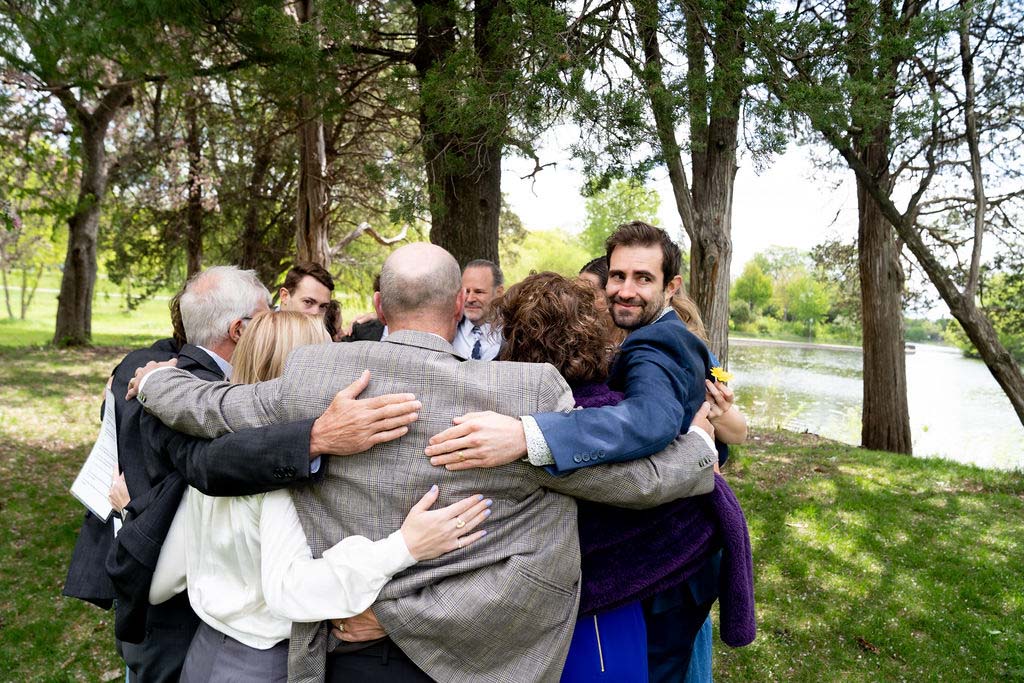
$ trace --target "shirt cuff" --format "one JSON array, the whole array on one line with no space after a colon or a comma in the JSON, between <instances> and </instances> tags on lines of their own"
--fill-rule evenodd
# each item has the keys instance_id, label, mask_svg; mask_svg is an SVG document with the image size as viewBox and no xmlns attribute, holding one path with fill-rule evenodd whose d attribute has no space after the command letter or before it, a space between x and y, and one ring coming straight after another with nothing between
<instances>
[{"instance_id":1,"label":"shirt cuff","mask_svg":"<svg viewBox=\"0 0 1024 683\"><path fill-rule=\"evenodd\" d=\"M310 474L315 474L320 471L321 461L321 456L317 456L315 459L310 462Z\"/></svg>"},{"instance_id":2,"label":"shirt cuff","mask_svg":"<svg viewBox=\"0 0 1024 683\"><path fill-rule=\"evenodd\" d=\"M400 530L396 530L383 541L386 548L387 561L392 564L388 569L388 573L393 575L410 567L418 562L411 554Z\"/></svg>"},{"instance_id":3,"label":"shirt cuff","mask_svg":"<svg viewBox=\"0 0 1024 683\"><path fill-rule=\"evenodd\" d=\"M159 372L173 369L173 366L163 366L156 369L146 374L142 379L137 389L138 393L137 400L140 395L141 396L146 383L153 375Z\"/></svg>"},{"instance_id":4,"label":"shirt cuff","mask_svg":"<svg viewBox=\"0 0 1024 683\"><path fill-rule=\"evenodd\" d=\"M714 442L711 436L701 428L691 425L689 428L687 433L698 433L712 452L717 458L717 450Z\"/></svg>"},{"instance_id":5,"label":"shirt cuff","mask_svg":"<svg viewBox=\"0 0 1024 683\"><path fill-rule=\"evenodd\" d=\"M555 461L552 453L543 435L542 431L536 421L532 416L520 416L526 440L528 454L526 459L531 464L538 467L543 466L554 465Z\"/></svg>"}]
</instances>

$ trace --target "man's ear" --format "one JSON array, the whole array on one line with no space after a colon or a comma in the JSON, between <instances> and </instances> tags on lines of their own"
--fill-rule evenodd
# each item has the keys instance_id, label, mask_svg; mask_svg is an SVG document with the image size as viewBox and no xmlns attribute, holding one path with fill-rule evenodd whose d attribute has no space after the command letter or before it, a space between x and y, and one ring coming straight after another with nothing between
<instances>
[{"instance_id":1,"label":"man's ear","mask_svg":"<svg viewBox=\"0 0 1024 683\"><path fill-rule=\"evenodd\" d=\"M385 325L387 325L387 321L384 315L383 311L381 307L381 297L380 292L375 292L373 295L373 305L377 315L378 320Z\"/></svg>"},{"instance_id":2,"label":"man's ear","mask_svg":"<svg viewBox=\"0 0 1024 683\"><path fill-rule=\"evenodd\" d=\"M495 296L498 297L502 296L504 293L505 289L503 285L499 285L496 289L495 292Z\"/></svg>"},{"instance_id":3,"label":"man's ear","mask_svg":"<svg viewBox=\"0 0 1024 683\"><path fill-rule=\"evenodd\" d=\"M288 299L290 298L290 294L286 288L282 287L279 290L278 297L279 305L283 305L287 303Z\"/></svg>"},{"instance_id":4,"label":"man's ear","mask_svg":"<svg viewBox=\"0 0 1024 683\"><path fill-rule=\"evenodd\" d=\"M241 319L236 319L229 325L229 337L233 343L237 344L244 329L244 325L245 321Z\"/></svg>"},{"instance_id":5,"label":"man's ear","mask_svg":"<svg viewBox=\"0 0 1024 683\"><path fill-rule=\"evenodd\" d=\"M671 298L682 286L682 276L677 274L669 281L666 287L666 292L667 298Z\"/></svg>"},{"instance_id":6,"label":"man's ear","mask_svg":"<svg viewBox=\"0 0 1024 683\"><path fill-rule=\"evenodd\" d=\"M456 297L455 318L456 322L462 319L464 312L464 308L466 297L466 293L465 289L460 289Z\"/></svg>"}]
</instances>

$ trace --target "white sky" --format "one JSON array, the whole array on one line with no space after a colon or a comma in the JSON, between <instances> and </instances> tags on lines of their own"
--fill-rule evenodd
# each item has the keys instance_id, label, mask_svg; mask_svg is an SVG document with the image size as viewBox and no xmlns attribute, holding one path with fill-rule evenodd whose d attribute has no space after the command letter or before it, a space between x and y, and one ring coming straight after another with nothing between
<instances>
[{"instance_id":1,"label":"white sky","mask_svg":"<svg viewBox=\"0 0 1024 683\"><path fill-rule=\"evenodd\" d=\"M734 279L754 254L771 246L795 247L804 251L834 235L850 240L856 235L857 215L856 195L852 172L817 170L806 148L791 148L760 174L755 173L751 159L740 159L735 188L732 241L734 248L731 273ZM540 154L541 163L557 162L557 167L544 168L534 181L520 179L534 169L532 160L505 158L502 187L511 206L530 230L564 229L570 232L580 232L585 221L584 198L578 193L584 179L570 157L568 147L575 139L573 132L566 127L554 130L543 139ZM662 167L647 183L661 195L660 225L671 233L682 234L682 227L676 209L666 171Z\"/></svg>"}]
</instances>

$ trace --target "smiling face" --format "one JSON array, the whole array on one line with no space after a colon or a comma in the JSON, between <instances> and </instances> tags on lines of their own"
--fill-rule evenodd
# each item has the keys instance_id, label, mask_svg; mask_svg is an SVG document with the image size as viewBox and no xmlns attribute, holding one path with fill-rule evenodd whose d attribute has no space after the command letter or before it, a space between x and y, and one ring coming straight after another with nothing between
<instances>
[{"instance_id":1,"label":"smiling face","mask_svg":"<svg viewBox=\"0 0 1024 683\"><path fill-rule=\"evenodd\" d=\"M656 320L681 284L681 276L676 275L666 285L662 271L662 250L659 245L641 246L620 246L615 247L610 259L609 277L605 291L611 306L612 317L618 327L628 330L635 330Z\"/></svg>"},{"instance_id":2,"label":"smiling face","mask_svg":"<svg viewBox=\"0 0 1024 683\"><path fill-rule=\"evenodd\" d=\"M331 291L325 286L313 277L307 275L300 280L294 291L290 293L284 287L280 291L280 310L298 312L313 315L324 314L331 300Z\"/></svg>"},{"instance_id":3,"label":"smiling face","mask_svg":"<svg viewBox=\"0 0 1024 683\"><path fill-rule=\"evenodd\" d=\"M503 293L504 289L502 286L495 287L493 273L489 267L468 267L462 275L462 284L465 297L464 316L475 324L483 319L490 307L492 300Z\"/></svg>"}]
</instances>

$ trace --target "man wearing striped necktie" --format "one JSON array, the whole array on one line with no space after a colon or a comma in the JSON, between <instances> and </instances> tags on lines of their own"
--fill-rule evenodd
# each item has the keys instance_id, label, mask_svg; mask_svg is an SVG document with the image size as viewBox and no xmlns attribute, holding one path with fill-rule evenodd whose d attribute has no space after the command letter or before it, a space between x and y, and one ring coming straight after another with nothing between
<instances>
[{"instance_id":1,"label":"man wearing striped necktie","mask_svg":"<svg viewBox=\"0 0 1024 683\"><path fill-rule=\"evenodd\" d=\"M500 331L493 329L488 319L491 302L504 292L502 271L496 263L482 259L477 259L468 263L463 271L462 284L465 294L464 316L457 329L453 345L457 353L465 358L475 360L494 360L497 356L503 342Z\"/></svg>"}]
</instances>

